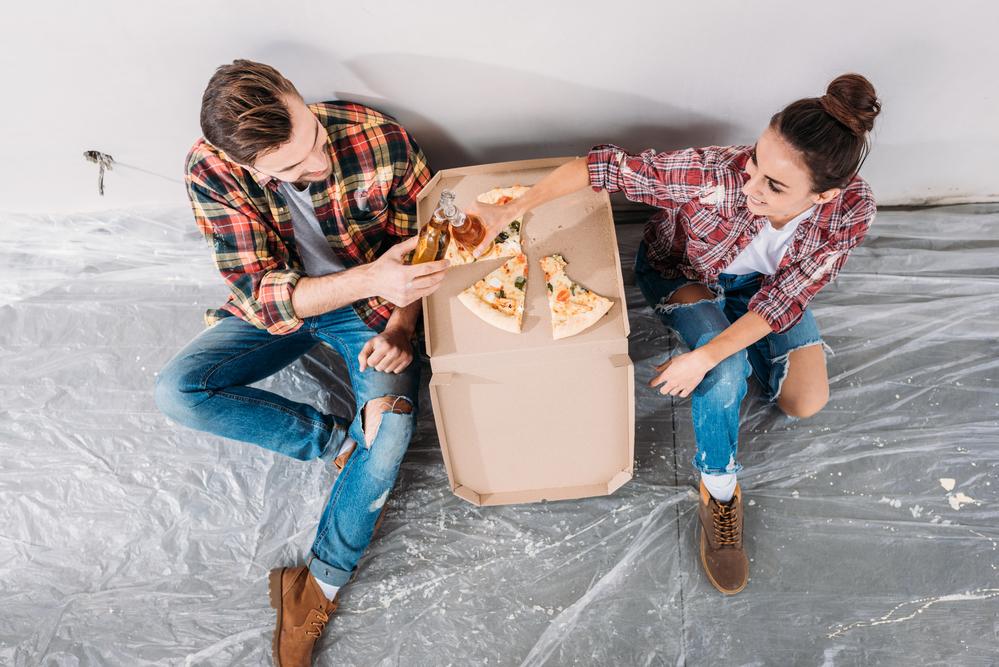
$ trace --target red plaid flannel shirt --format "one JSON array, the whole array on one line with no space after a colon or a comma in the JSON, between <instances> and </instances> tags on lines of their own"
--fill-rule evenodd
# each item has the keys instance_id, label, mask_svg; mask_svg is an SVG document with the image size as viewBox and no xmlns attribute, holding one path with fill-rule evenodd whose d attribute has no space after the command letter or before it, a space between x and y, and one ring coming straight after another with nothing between
<instances>
[{"instance_id":1,"label":"red plaid flannel shirt","mask_svg":"<svg viewBox=\"0 0 999 667\"><path fill-rule=\"evenodd\" d=\"M290 212L275 180L242 167L201 138L188 153L185 179L196 222L213 249L213 258L231 293L226 304L205 314L208 326L222 317L234 315L276 335L294 332L303 324L292 308L292 293L304 270L295 245ZM334 169L324 188L312 195L316 214L331 248L347 268L372 262L392 245L417 233L416 198L431 176L424 153L403 128L391 118L363 105L341 102L330 102L308 105L328 131L327 147ZM371 328L381 329L391 315L394 306L374 296L352 304L356 312Z\"/></svg>"},{"instance_id":2,"label":"red plaid flannel shirt","mask_svg":"<svg viewBox=\"0 0 999 667\"><path fill-rule=\"evenodd\" d=\"M707 147L657 153L651 149L635 156L614 145L595 146L587 157L591 187L625 194L628 199L661 208L647 223L644 234L650 264L666 276L686 278L707 283L715 282L719 274L752 240L766 220L749 212L742 188L749 177L744 170L753 146ZM775 274L763 278L762 286L750 301L749 309L763 317L775 332L785 332L798 322L810 300L838 274L853 248L861 243L874 218L877 207L867 182L855 176L837 199L817 207L811 217L799 225Z\"/></svg>"}]
</instances>

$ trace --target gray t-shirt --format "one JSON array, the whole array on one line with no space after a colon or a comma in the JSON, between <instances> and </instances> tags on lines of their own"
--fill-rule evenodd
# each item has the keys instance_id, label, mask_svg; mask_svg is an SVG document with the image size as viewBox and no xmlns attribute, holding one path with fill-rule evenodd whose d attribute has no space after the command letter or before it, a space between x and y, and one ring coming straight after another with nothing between
<instances>
[{"instance_id":1,"label":"gray t-shirt","mask_svg":"<svg viewBox=\"0 0 999 667\"><path fill-rule=\"evenodd\" d=\"M333 251L323 233L314 209L309 188L299 191L292 183L282 182L278 186L289 207L298 252L303 264L307 276L320 276L338 272L346 268Z\"/></svg>"}]
</instances>

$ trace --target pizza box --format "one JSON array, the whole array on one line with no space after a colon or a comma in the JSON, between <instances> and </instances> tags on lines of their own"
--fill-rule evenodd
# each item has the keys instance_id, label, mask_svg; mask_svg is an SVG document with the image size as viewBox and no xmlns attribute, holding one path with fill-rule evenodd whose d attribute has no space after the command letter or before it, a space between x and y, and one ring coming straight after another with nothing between
<instances>
[{"instance_id":1,"label":"pizza box","mask_svg":"<svg viewBox=\"0 0 999 667\"><path fill-rule=\"evenodd\" d=\"M536 208L525 216L522 242L529 264L523 331L519 334L505 332L482 321L457 300L457 294L501 265L508 258L496 258L450 268L441 288L424 300L424 331L431 368L430 392L437 430L450 485L456 495L477 505L496 505L610 495L632 477L634 449L634 370L628 354L629 325L616 236L608 194L587 189ZM511 162L445 170L436 174L419 195L418 221L421 226L430 218L444 188L454 190L460 207L495 187L530 186L571 157ZM538 260L550 254L561 253L568 262L567 275L582 285L614 301L613 307L599 322L580 334L556 341L552 336L545 279Z\"/></svg>"}]
</instances>

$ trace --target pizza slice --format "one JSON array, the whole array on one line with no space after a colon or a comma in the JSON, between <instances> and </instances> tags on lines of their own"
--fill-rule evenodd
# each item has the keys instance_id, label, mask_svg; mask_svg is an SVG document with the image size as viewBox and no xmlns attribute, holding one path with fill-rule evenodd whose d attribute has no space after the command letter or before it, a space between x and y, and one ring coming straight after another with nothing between
<instances>
[{"instance_id":1,"label":"pizza slice","mask_svg":"<svg viewBox=\"0 0 999 667\"><path fill-rule=\"evenodd\" d=\"M521 253L509 260L458 295L459 301L485 322L505 331L516 333L521 331L525 303L528 266L526 255Z\"/></svg>"},{"instance_id":2,"label":"pizza slice","mask_svg":"<svg viewBox=\"0 0 999 667\"><path fill-rule=\"evenodd\" d=\"M587 329L603 317L613 305L613 301L595 293L569 278L565 272L566 260L558 253L540 259L541 268L545 275L547 292L552 324L553 336L556 340L575 335Z\"/></svg>"},{"instance_id":3,"label":"pizza slice","mask_svg":"<svg viewBox=\"0 0 999 667\"><path fill-rule=\"evenodd\" d=\"M521 231L522 223L521 219L516 219L497 235L492 248L477 259L452 238L449 243L445 256L453 266L468 264L480 260L507 257L514 257L522 252L521 237ZM528 191L529 187L519 186L495 188L478 196L477 201L487 204L502 205L514 199L518 198Z\"/></svg>"}]
</instances>

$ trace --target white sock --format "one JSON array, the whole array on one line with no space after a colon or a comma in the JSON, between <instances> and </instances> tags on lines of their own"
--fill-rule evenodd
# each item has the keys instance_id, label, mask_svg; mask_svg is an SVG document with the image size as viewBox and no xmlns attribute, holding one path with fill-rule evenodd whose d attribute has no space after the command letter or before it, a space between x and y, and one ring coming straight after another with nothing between
<instances>
[{"instance_id":1,"label":"white sock","mask_svg":"<svg viewBox=\"0 0 999 667\"><path fill-rule=\"evenodd\" d=\"M733 497L737 481L737 475L733 473L729 474L702 474L701 478L706 488L712 497L721 503L728 502Z\"/></svg>"},{"instance_id":2,"label":"white sock","mask_svg":"<svg viewBox=\"0 0 999 667\"><path fill-rule=\"evenodd\" d=\"M340 587L328 584L317 578L315 578L316 582L322 590L326 598L331 601L335 598Z\"/></svg>"}]
</instances>

